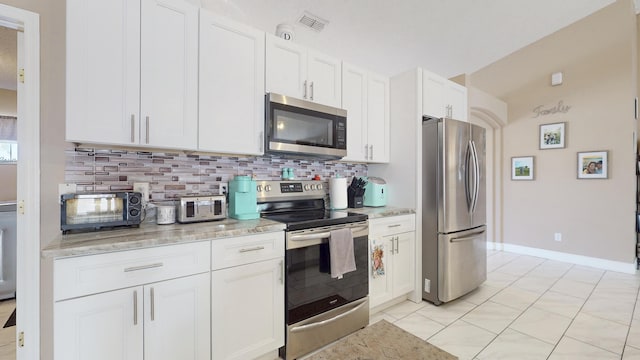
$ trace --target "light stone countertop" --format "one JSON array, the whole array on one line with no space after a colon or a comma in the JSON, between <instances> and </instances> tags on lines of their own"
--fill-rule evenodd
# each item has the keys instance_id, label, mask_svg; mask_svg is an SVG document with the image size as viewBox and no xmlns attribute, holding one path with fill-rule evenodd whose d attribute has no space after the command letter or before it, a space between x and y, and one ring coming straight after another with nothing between
<instances>
[{"instance_id":1,"label":"light stone countertop","mask_svg":"<svg viewBox=\"0 0 640 360\"><path fill-rule=\"evenodd\" d=\"M54 258L97 254L115 251L130 250L158 246L231 237L270 232L283 231L286 224L264 219L246 220L239 220L229 218L217 221L183 224L158 225L154 223L146 222L141 224L139 228L127 228L62 235L58 235L54 240L41 251L42 258Z\"/></svg>"},{"instance_id":2,"label":"light stone countertop","mask_svg":"<svg viewBox=\"0 0 640 360\"><path fill-rule=\"evenodd\" d=\"M285 230L285 224L265 219L247 220L239 220L229 218L219 221L184 224L158 225L152 222L143 222L139 228L128 228L71 234L64 235L60 234L48 245L41 252L42 258L54 258L97 254L116 251L129 250L197 241L248 235L252 234L281 231ZM364 207L362 208L348 208L349 211L365 214L372 219L411 214L415 214L414 209L390 207Z\"/></svg>"},{"instance_id":3,"label":"light stone countertop","mask_svg":"<svg viewBox=\"0 0 640 360\"><path fill-rule=\"evenodd\" d=\"M355 212L368 215L369 219L373 219L380 218L396 216L402 215L415 214L415 210L410 208L388 207L364 207L360 208L348 208L348 211Z\"/></svg>"}]
</instances>

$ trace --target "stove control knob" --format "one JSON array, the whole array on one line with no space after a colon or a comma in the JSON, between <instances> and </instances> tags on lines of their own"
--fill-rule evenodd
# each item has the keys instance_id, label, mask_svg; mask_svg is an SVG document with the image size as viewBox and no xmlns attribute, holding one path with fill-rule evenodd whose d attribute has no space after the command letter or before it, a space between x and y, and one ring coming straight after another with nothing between
<instances>
[{"instance_id":1,"label":"stove control knob","mask_svg":"<svg viewBox=\"0 0 640 360\"><path fill-rule=\"evenodd\" d=\"M257 185L257 192L262 192L262 185Z\"/></svg>"},{"instance_id":2,"label":"stove control knob","mask_svg":"<svg viewBox=\"0 0 640 360\"><path fill-rule=\"evenodd\" d=\"M309 184L305 184L304 186L304 190L307 191L311 188L310 187Z\"/></svg>"},{"instance_id":3,"label":"stove control knob","mask_svg":"<svg viewBox=\"0 0 640 360\"><path fill-rule=\"evenodd\" d=\"M264 189L267 193L268 192L271 191L271 187L270 185L266 185Z\"/></svg>"},{"instance_id":4,"label":"stove control knob","mask_svg":"<svg viewBox=\"0 0 640 360\"><path fill-rule=\"evenodd\" d=\"M315 190L316 188L317 187L313 184L309 187L311 187L311 190Z\"/></svg>"},{"instance_id":5,"label":"stove control knob","mask_svg":"<svg viewBox=\"0 0 640 360\"><path fill-rule=\"evenodd\" d=\"M322 184L319 184L315 187L319 190L322 190L323 188Z\"/></svg>"}]
</instances>

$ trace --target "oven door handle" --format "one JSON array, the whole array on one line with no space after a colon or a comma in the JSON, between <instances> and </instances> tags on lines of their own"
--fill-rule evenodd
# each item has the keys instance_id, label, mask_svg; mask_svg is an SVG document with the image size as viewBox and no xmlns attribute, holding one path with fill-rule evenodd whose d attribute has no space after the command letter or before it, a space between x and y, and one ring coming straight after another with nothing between
<instances>
[{"instance_id":1,"label":"oven door handle","mask_svg":"<svg viewBox=\"0 0 640 360\"><path fill-rule=\"evenodd\" d=\"M326 238L330 237L330 233L331 232L327 231L326 232L307 234L295 235L291 235L288 239L288 240L293 241L304 241L316 239L320 238ZM365 230L369 227L367 226L361 226L363 227L351 228L352 232L352 233L360 231Z\"/></svg>"},{"instance_id":2,"label":"oven door handle","mask_svg":"<svg viewBox=\"0 0 640 360\"><path fill-rule=\"evenodd\" d=\"M364 306L368 306L367 297L358 300L353 303L355 306L350 310L329 319L309 324L296 327L291 329L291 333L299 332L323 326L327 324L348 316L353 313L359 310Z\"/></svg>"}]
</instances>

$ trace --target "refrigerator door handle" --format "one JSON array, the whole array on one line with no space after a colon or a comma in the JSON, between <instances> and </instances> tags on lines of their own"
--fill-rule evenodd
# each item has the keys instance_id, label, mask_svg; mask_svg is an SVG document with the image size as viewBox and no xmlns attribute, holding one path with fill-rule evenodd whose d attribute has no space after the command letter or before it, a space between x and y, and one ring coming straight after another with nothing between
<instances>
[{"instance_id":1,"label":"refrigerator door handle","mask_svg":"<svg viewBox=\"0 0 640 360\"><path fill-rule=\"evenodd\" d=\"M474 141L470 141L471 145L473 161L474 169L474 190L472 200L471 212L475 212L477 204L480 188L479 190L480 182L480 175L479 162L477 150L476 146Z\"/></svg>"},{"instance_id":2,"label":"refrigerator door handle","mask_svg":"<svg viewBox=\"0 0 640 360\"><path fill-rule=\"evenodd\" d=\"M473 194L471 187L470 180L470 168L473 158L472 141L468 141L467 145L465 157L465 194L467 202L468 210L470 212L472 212L473 198L472 194Z\"/></svg>"}]
</instances>

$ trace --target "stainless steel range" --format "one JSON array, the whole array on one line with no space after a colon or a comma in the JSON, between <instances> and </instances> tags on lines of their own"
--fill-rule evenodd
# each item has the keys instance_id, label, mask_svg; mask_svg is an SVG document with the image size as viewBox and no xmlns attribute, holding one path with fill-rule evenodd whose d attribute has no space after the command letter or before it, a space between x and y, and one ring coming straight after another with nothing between
<instances>
[{"instance_id":1,"label":"stainless steel range","mask_svg":"<svg viewBox=\"0 0 640 360\"><path fill-rule=\"evenodd\" d=\"M368 280L368 216L346 211L330 211L325 208L325 191L322 183L317 181L259 181L257 185L258 203L262 217L285 223L286 255L285 299L286 343L280 350L280 355L287 360L298 358L350 333L367 326L369 319ZM345 228L350 229L353 235L356 270L345 274L342 278L331 278L329 243L331 231Z\"/></svg>"}]
</instances>

